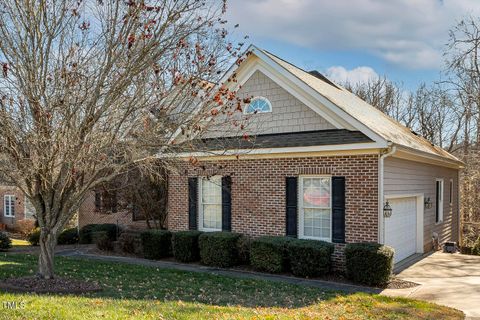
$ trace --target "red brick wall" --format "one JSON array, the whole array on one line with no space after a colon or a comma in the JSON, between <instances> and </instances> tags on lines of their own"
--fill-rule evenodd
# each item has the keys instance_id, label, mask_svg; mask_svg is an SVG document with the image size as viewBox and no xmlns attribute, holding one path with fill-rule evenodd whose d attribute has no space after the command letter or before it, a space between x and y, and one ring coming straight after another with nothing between
<instances>
[{"instance_id":1,"label":"red brick wall","mask_svg":"<svg viewBox=\"0 0 480 320\"><path fill-rule=\"evenodd\" d=\"M377 242L378 214L378 155L356 155L354 156L333 156L304 158L229 160L202 163L206 170L191 166L186 163L179 169L178 173L169 175L168 210L168 228L175 231L188 229L188 177L215 174L232 176L232 231L242 233L254 237L262 235L285 235L285 177L306 174L323 174L335 176L344 176L346 180L346 242L370 241ZM334 256L338 266L343 260L343 246L337 244Z\"/></svg>"},{"instance_id":2,"label":"red brick wall","mask_svg":"<svg viewBox=\"0 0 480 320\"><path fill-rule=\"evenodd\" d=\"M15 228L17 221L24 220L25 202L25 195L20 190L15 187L8 187L0 186L0 224L4 224L11 228ZM4 195L16 195L15 208L15 217L6 217L4 213Z\"/></svg>"},{"instance_id":3,"label":"red brick wall","mask_svg":"<svg viewBox=\"0 0 480 320\"><path fill-rule=\"evenodd\" d=\"M124 228L135 229L145 229L147 228L145 220L139 221L133 221L131 212L127 211L121 211L114 213L106 213L98 212L95 207L95 193L91 192L90 194L80 207L78 216L79 218L79 226L82 227L88 224L98 224L109 223L118 224Z\"/></svg>"}]
</instances>

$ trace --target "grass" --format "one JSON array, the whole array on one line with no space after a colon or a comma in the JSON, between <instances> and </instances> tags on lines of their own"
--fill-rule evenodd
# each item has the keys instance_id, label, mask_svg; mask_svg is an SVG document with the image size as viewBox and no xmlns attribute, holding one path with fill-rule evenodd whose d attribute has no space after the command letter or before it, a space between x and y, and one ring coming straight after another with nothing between
<instances>
[{"instance_id":1,"label":"grass","mask_svg":"<svg viewBox=\"0 0 480 320\"><path fill-rule=\"evenodd\" d=\"M407 299L365 294L347 294L322 290L318 288L304 287L271 281L240 279L214 275L115 263L58 257L56 261L56 271L59 276L74 277L101 283L104 288L102 292L83 295L40 295L0 293L0 319L166 319L288 319L292 318L305 319L317 318L332 319L463 319L463 314L457 310L425 302ZM0 280L10 277L34 274L36 266L36 256L22 254L1 254L0 259ZM25 307L16 310L6 309L2 303L6 301L15 302Z\"/></svg>"},{"instance_id":2,"label":"grass","mask_svg":"<svg viewBox=\"0 0 480 320\"><path fill-rule=\"evenodd\" d=\"M19 239L11 239L13 247L14 246L28 246L31 244L28 241Z\"/></svg>"}]
</instances>

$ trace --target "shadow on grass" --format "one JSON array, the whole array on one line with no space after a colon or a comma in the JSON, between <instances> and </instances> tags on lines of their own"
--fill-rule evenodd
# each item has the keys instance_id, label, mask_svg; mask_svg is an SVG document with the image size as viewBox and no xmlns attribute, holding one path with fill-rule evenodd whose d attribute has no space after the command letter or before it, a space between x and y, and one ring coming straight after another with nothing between
<instances>
[{"instance_id":1,"label":"shadow on grass","mask_svg":"<svg viewBox=\"0 0 480 320\"><path fill-rule=\"evenodd\" d=\"M85 294L81 296L116 299L153 300L195 302L218 306L265 307L300 308L340 296L345 296L349 294L323 290L319 288L299 286L275 281L244 279L208 274L126 264L60 257L56 257L56 274L60 277L69 277L98 282L103 288L102 292ZM16 254L1 254L0 259L0 279L32 275L36 272L37 257L32 255Z\"/></svg>"}]
</instances>

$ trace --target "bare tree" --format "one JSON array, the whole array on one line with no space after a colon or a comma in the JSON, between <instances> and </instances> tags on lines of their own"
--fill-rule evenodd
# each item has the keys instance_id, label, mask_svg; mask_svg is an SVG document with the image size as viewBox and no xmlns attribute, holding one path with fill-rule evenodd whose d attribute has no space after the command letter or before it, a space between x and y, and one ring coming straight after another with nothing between
<instances>
[{"instance_id":1,"label":"bare tree","mask_svg":"<svg viewBox=\"0 0 480 320\"><path fill-rule=\"evenodd\" d=\"M25 192L35 208L41 232L38 276L49 279L54 276L54 249L58 235L90 191L133 168L152 174L153 155L182 153L190 144L178 143L206 130L210 119L230 105L235 113L234 92L211 85L220 77L224 66L237 54L239 47L225 43L224 15L225 1L170 0L112 1L90 0L4 0L0 6L0 55L2 76L0 82L0 171L4 177Z\"/></svg>"},{"instance_id":2,"label":"bare tree","mask_svg":"<svg viewBox=\"0 0 480 320\"><path fill-rule=\"evenodd\" d=\"M480 233L480 210L478 209L480 181L479 144L480 138L480 62L479 58L480 52L480 19L476 17L468 17L460 22L450 30L450 36L445 56L448 78L447 82L457 94L458 100L457 108L463 110L464 116L462 123L461 140L458 144L457 153L465 161L465 168L462 175L462 194L461 205L463 225L463 243L476 239Z\"/></svg>"},{"instance_id":3,"label":"bare tree","mask_svg":"<svg viewBox=\"0 0 480 320\"><path fill-rule=\"evenodd\" d=\"M402 90L401 86L389 80L385 77L373 78L370 79L366 82L358 83L354 85L348 82L344 85L346 89L355 94L363 100L375 107L386 114L399 121L404 118L402 106Z\"/></svg>"}]
</instances>

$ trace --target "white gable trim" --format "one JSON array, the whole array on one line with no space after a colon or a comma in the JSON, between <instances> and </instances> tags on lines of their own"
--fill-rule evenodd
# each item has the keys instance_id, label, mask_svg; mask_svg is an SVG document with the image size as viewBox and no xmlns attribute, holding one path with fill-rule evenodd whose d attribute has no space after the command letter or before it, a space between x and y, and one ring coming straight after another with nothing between
<instances>
[{"instance_id":1,"label":"white gable trim","mask_svg":"<svg viewBox=\"0 0 480 320\"><path fill-rule=\"evenodd\" d=\"M337 128L345 128L351 130L359 130L374 141L378 143L383 148L388 146L387 140L382 137L323 96L277 63L256 47L252 45L246 50L252 54L246 56L246 60L238 67L235 63L227 72L222 79L222 82L228 83L227 81L238 68L237 81L231 87L243 84L255 71L259 70L274 81L278 83L281 87L298 99ZM255 61L253 55L259 59ZM252 64L252 60L256 62Z\"/></svg>"}]
</instances>

